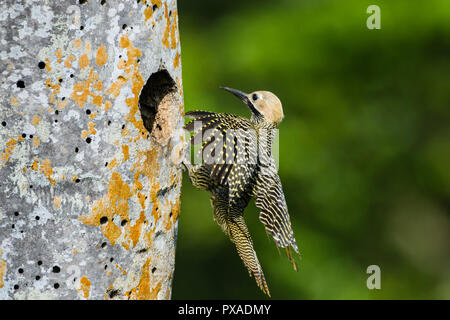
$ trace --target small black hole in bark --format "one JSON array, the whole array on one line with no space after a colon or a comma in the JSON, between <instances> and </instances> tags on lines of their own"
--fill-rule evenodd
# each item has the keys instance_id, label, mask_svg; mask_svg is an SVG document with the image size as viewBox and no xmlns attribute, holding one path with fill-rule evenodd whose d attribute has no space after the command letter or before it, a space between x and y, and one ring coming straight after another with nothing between
<instances>
[{"instance_id":1,"label":"small black hole in bark","mask_svg":"<svg viewBox=\"0 0 450 320\"><path fill-rule=\"evenodd\" d=\"M105 216L104 216L100 218L100 224L106 224L108 222L108 218Z\"/></svg>"},{"instance_id":2,"label":"small black hole in bark","mask_svg":"<svg viewBox=\"0 0 450 320\"><path fill-rule=\"evenodd\" d=\"M23 80L19 80L19 82L18 80L16 84L17 86L17 87L21 88L25 88L25 84Z\"/></svg>"},{"instance_id":3,"label":"small black hole in bark","mask_svg":"<svg viewBox=\"0 0 450 320\"><path fill-rule=\"evenodd\" d=\"M115 289L110 289L107 291L109 298L113 298L119 294L119 290Z\"/></svg>"}]
</instances>

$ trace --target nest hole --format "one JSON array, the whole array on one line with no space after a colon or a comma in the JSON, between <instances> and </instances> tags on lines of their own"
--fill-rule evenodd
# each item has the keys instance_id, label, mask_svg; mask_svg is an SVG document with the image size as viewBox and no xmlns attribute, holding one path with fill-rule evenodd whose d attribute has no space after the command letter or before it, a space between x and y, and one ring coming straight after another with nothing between
<instances>
[{"instance_id":1,"label":"nest hole","mask_svg":"<svg viewBox=\"0 0 450 320\"><path fill-rule=\"evenodd\" d=\"M153 140L162 145L166 145L172 133L175 126L177 110L179 105L178 90L175 82L167 70L161 69L150 76L143 88L140 94L139 101L139 106L144 125ZM142 134L147 135L147 133Z\"/></svg>"}]
</instances>

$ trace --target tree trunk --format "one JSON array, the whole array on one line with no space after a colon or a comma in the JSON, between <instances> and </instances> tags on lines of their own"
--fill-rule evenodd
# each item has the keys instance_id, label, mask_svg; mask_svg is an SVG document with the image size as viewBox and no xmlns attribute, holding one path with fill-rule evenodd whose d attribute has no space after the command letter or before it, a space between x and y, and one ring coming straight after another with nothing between
<instances>
[{"instance_id":1,"label":"tree trunk","mask_svg":"<svg viewBox=\"0 0 450 320\"><path fill-rule=\"evenodd\" d=\"M170 299L173 278L177 224L180 203L183 109L179 34L176 0L114 1L110 0L32 1L7 0L0 5L0 259L0 299Z\"/></svg>"}]
</instances>

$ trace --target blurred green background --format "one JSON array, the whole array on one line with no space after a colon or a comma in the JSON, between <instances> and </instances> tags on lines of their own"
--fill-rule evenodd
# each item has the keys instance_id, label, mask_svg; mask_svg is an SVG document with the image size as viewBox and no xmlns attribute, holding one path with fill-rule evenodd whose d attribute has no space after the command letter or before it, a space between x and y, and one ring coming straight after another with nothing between
<instances>
[{"instance_id":1,"label":"blurred green background","mask_svg":"<svg viewBox=\"0 0 450 320\"><path fill-rule=\"evenodd\" d=\"M280 174L297 241L303 258L298 259L299 273L293 270L283 251L279 254L273 241L269 239L258 219L259 212L252 201L245 214L273 299L419 299L450 298L450 24L450 0L410 1L319 0L299 1L242 1L178 0L182 50L183 83L186 110L201 109L249 116L249 111L238 99L217 87L228 86L246 91L267 90L276 93L283 103L285 118L280 127ZM173 299L265 299L264 295L249 276L233 245L214 221L208 194L193 187L184 173L173 292ZM381 267L381 290L368 290L366 268L373 263ZM381 30L367 30L367 6L377 4L381 9Z\"/></svg>"}]
</instances>

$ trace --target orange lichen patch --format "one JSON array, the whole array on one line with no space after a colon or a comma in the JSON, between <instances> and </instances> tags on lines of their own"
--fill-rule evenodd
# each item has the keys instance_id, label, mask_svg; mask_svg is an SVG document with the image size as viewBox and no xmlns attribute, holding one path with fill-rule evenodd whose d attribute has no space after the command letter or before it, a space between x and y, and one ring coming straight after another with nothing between
<instances>
[{"instance_id":1,"label":"orange lichen patch","mask_svg":"<svg viewBox=\"0 0 450 320\"><path fill-rule=\"evenodd\" d=\"M117 79L106 92L107 93L115 98L117 98L120 93L120 91L121 87L128 81L122 76L119 76Z\"/></svg>"},{"instance_id":2,"label":"orange lichen patch","mask_svg":"<svg viewBox=\"0 0 450 320\"><path fill-rule=\"evenodd\" d=\"M69 101L68 100L62 101L63 100L59 100L55 103L57 104L57 109L61 111L65 109L64 108L68 105Z\"/></svg>"},{"instance_id":3,"label":"orange lichen patch","mask_svg":"<svg viewBox=\"0 0 450 320\"><path fill-rule=\"evenodd\" d=\"M103 66L107 61L108 59L108 55L105 46L104 47L103 45L98 48L95 60L97 65L99 66Z\"/></svg>"},{"instance_id":4,"label":"orange lichen patch","mask_svg":"<svg viewBox=\"0 0 450 320\"><path fill-rule=\"evenodd\" d=\"M131 240L133 247L135 247L139 240L142 230L144 224L146 219L144 210L143 212L141 210L139 219L136 221L134 225L132 225L128 224L126 230L127 239Z\"/></svg>"},{"instance_id":5,"label":"orange lichen patch","mask_svg":"<svg viewBox=\"0 0 450 320\"><path fill-rule=\"evenodd\" d=\"M142 208L145 209L145 195L139 192L138 191L137 195L139 202Z\"/></svg>"},{"instance_id":6,"label":"orange lichen patch","mask_svg":"<svg viewBox=\"0 0 450 320\"><path fill-rule=\"evenodd\" d=\"M11 97L11 104L15 106L19 104L19 102L17 98L15 97Z\"/></svg>"},{"instance_id":7,"label":"orange lichen patch","mask_svg":"<svg viewBox=\"0 0 450 320\"><path fill-rule=\"evenodd\" d=\"M179 66L180 62L180 55L178 51L177 51L176 55L174 59L174 68L177 68Z\"/></svg>"},{"instance_id":8,"label":"orange lichen patch","mask_svg":"<svg viewBox=\"0 0 450 320\"><path fill-rule=\"evenodd\" d=\"M159 202L157 198L157 193L160 189L160 185L159 182L156 182L156 184L152 184L150 195L151 203L152 201L153 206L151 214L153 217L155 221L155 225L159 219L161 215L159 208Z\"/></svg>"},{"instance_id":9,"label":"orange lichen patch","mask_svg":"<svg viewBox=\"0 0 450 320\"><path fill-rule=\"evenodd\" d=\"M84 298L86 299L89 297L90 293L90 289L91 283L89 279L85 276L84 276L80 278L81 289L80 289L83 293Z\"/></svg>"},{"instance_id":10,"label":"orange lichen patch","mask_svg":"<svg viewBox=\"0 0 450 320\"><path fill-rule=\"evenodd\" d=\"M97 125L95 123L91 122L88 123L89 129L90 130L83 130L81 134L81 136L84 140L89 135L94 135L96 134L96 130L93 128Z\"/></svg>"},{"instance_id":11,"label":"orange lichen patch","mask_svg":"<svg viewBox=\"0 0 450 320\"><path fill-rule=\"evenodd\" d=\"M104 107L105 109L105 113L112 105L111 101L105 101Z\"/></svg>"},{"instance_id":12,"label":"orange lichen patch","mask_svg":"<svg viewBox=\"0 0 450 320\"><path fill-rule=\"evenodd\" d=\"M40 122L42 119L43 118L36 115L33 116L32 124L35 126L37 126Z\"/></svg>"},{"instance_id":13,"label":"orange lichen patch","mask_svg":"<svg viewBox=\"0 0 450 320\"><path fill-rule=\"evenodd\" d=\"M40 140L36 137L33 137L33 148L37 148L40 144Z\"/></svg>"},{"instance_id":14,"label":"orange lichen patch","mask_svg":"<svg viewBox=\"0 0 450 320\"><path fill-rule=\"evenodd\" d=\"M95 95L97 96L93 96L93 102L92 102L93 104L99 106L97 107L101 107L103 101L103 97L99 95Z\"/></svg>"},{"instance_id":15,"label":"orange lichen patch","mask_svg":"<svg viewBox=\"0 0 450 320\"><path fill-rule=\"evenodd\" d=\"M127 98L125 101L128 106L129 106L130 110L129 114L126 117L127 121L131 122L137 130L141 133L138 137L138 139L145 136L144 132L146 131L143 124L142 117L136 117L139 111L139 98L140 92L144 84L144 80L139 70L139 66L136 60L141 57L141 51L137 48L133 46L128 38L128 35L123 35L120 40L120 47L125 49L127 49L127 60L123 68L125 73L124 76L127 80L131 80L132 84L132 92L134 96L133 98Z\"/></svg>"},{"instance_id":16,"label":"orange lichen patch","mask_svg":"<svg viewBox=\"0 0 450 320\"><path fill-rule=\"evenodd\" d=\"M172 224L174 224L177 220L179 215L180 207L180 200L179 198L174 202L176 203L170 203L170 214L168 215L166 214L164 218L164 227L166 231L168 231L172 228ZM168 202L166 202L165 206L168 207Z\"/></svg>"},{"instance_id":17,"label":"orange lichen patch","mask_svg":"<svg viewBox=\"0 0 450 320\"><path fill-rule=\"evenodd\" d=\"M18 140L17 140L13 138L6 143L6 146L5 150L1 155L1 159L3 163L4 163L8 162L9 158L11 155L14 149L16 148Z\"/></svg>"},{"instance_id":18,"label":"orange lichen patch","mask_svg":"<svg viewBox=\"0 0 450 320\"><path fill-rule=\"evenodd\" d=\"M101 91L103 88L103 84L102 80L99 80L95 81L93 85L93 89L98 90L96 91Z\"/></svg>"},{"instance_id":19,"label":"orange lichen patch","mask_svg":"<svg viewBox=\"0 0 450 320\"><path fill-rule=\"evenodd\" d=\"M153 11L152 6L147 7L144 11L145 21L146 22L152 17L153 13Z\"/></svg>"},{"instance_id":20,"label":"orange lichen patch","mask_svg":"<svg viewBox=\"0 0 450 320\"><path fill-rule=\"evenodd\" d=\"M179 197L178 197L175 203L176 204L173 204L171 212L172 212L172 218L173 222L176 222L178 219L180 212L181 202Z\"/></svg>"},{"instance_id":21,"label":"orange lichen patch","mask_svg":"<svg viewBox=\"0 0 450 320\"><path fill-rule=\"evenodd\" d=\"M4 276L6 273L7 269L7 265L5 261L0 259L0 288L3 288L4 286ZM3 253L2 249L1 248L0 251L0 257Z\"/></svg>"},{"instance_id":22,"label":"orange lichen patch","mask_svg":"<svg viewBox=\"0 0 450 320\"><path fill-rule=\"evenodd\" d=\"M53 170L51 166L51 161L47 159L45 159L40 165L40 171L49 181L53 186L57 184L56 183L54 179L52 179L51 175L53 174Z\"/></svg>"},{"instance_id":23,"label":"orange lichen patch","mask_svg":"<svg viewBox=\"0 0 450 320\"><path fill-rule=\"evenodd\" d=\"M170 296L170 288L168 288L166 295L165 300L169 300Z\"/></svg>"},{"instance_id":24,"label":"orange lichen patch","mask_svg":"<svg viewBox=\"0 0 450 320\"><path fill-rule=\"evenodd\" d=\"M92 112L89 116L89 117L92 121L98 114L98 112L96 111L94 112Z\"/></svg>"},{"instance_id":25,"label":"orange lichen patch","mask_svg":"<svg viewBox=\"0 0 450 320\"><path fill-rule=\"evenodd\" d=\"M50 79L48 77L45 82L47 87L52 89L52 93L51 93L49 101L52 103L56 102L55 101L55 97L60 91L61 86L60 85L58 81L56 84L52 84Z\"/></svg>"},{"instance_id":26,"label":"orange lichen patch","mask_svg":"<svg viewBox=\"0 0 450 320\"><path fill-rule=\"evenodd\" d=\"M119 164L115 158L108 164L107 168L108 166L108 169L112 170L114 167L118 166L118 164Z\"/></svg>"},{"instance_id":27,"label":"orange lichen patch","mask_svg":"<svg viewBox=\"0 0 450 320\"><path fill-rule=\"evenodd\" d=\"M31 170L37 171L39 166L37 161L35 159L31 167L33 169Z\"/></svg>"},{"instance_id":28,"label":"orange lichen patch","mask_svg":"<svg viewBox=\"0 0 450 320\"><path fill-rule=\"evenodd\" d=\"M159 9L162 5L162 1L160 0L151 0L152 5L156 5Z\"/></svg>"},{"instance_id":29,"label":"orange lichen patch","mask_svg":"<svg viewBox=\"0 0 450 320\"><path fill-rule=\"evenodd\" d=\"M77 249L73 249L72 254L78 254L78 250Z\"/></svg>"},{"instance_id":30,"label":"orange lichen patch","mask_svg":"<svg viewBox=\"0 0 450 320\"><path fill-rule=\"evenodd\" d=\"M170 45L169 43L169 39L171 24L170 18L168 12L167 4L166 2L164 3L165 11L166 27L163 35L162 42L168 49Z\"/></svg>"},{"instance_id":31,"label":"orange lichen patch","mask_svg":"<svg viewBox=\"0 0 450 320\"><path fill-rule=\"evenodd\" d=\"M54 199L53 204L54 209L56 210L60 209L61 203L61 199L60 197L56 197L55 195Z\"/></svg>"},{"instance_id":32,"label":"orange lichen patch","mask_svg":"<svg viewBox=\"0 0 450 320\"><path fill-rule=\"evenodd\" d=\"M73 183L74 182L78 179L78 175L75 175L72 179Z\"/></svg>"},{"instance_id":33,"label":"orange lichen patch","mask_svg":"<svg viewBox=\"0 0 450 320\"><path fill-rule=\"evenodd\" d=\"M71 97L81 108L87 100L87 99L89 92L89 82L87 81L81 81L81 82L74 84L73 91Z\"/></svg>"},{"instance_id":34,"label":"orange lichen patch","mask_svg":"<svg viewBox=\"0 0 450 320\"><path fill-rule=\"evenodd\" d=\"M55 52L55 56L60 59L61 57L62 59L62 51L59 47Z\"/></svg>"},{"instance_id":35,"label":"orange lichen patch","mask_svg":"<svg viewBox=\"0 0 450 320\"><path fill-rule=\"evenodd\" d=\"M102 232L110 241L114 245L115 243L122 233L121 229L115 225L112 221L115 215L119 215L121 220L127 222L126 226L123 229L125 241L120 244L128 250L131 244L134 248L139 241L144 225L146 222L145 212L141 211L139 219L133 224L129 221L128 212L128 200L132 195L130 188L127 184L123 182L119 174L114 172L109 185L107 194L94 205L90 216L85 216L80 220L84 223L97 226L102 218L106 217L106 226L101 225Z\"/></svg>"},{"instance_id":36,"label":"orange lichen patch","mask_svg":"<svg viewBox=\"0 0 450 320\"><path fill-rule=\"evenodd\" d=\"M141 277L137 286L126 293L129 299L136 300L142 300L157 299L157 296L161 288L161 283L158 283L155 288L151 289L150 272L150 264L151 260L149 257L142 267Z\"/></svg>"},{"instance_id":37,"label":"orange lichen patch","mask_svg":"<svg viewBox=\"0 0 450 320\"><path fill-rule=\"evenodd\" d=\"M129 158L129 146L127 145L122 145L122 151L124 156L123 158L123 162L127 161Z\"/></svg>"},{"instance_id":38,"label":"orange lichen patch","mask_svg":"<svg viewBox=\"0 0 450 320\"><path fill-rule=\"evenodd\" d=\"M176 24L177 10L174 10L173 13L174 18L174 22L171 26L170 36L171 38L171 49L175 49L177 45L176 36L177 22Z\"/></svg>"},{"instance_id":39,"label":"orange lichen patch","mask_svg":"<svg viewBox=\"0 0 450 320\"><path fill-rule=\"evenodd\" d=\"M134 172L133 192L141 191L143 187L141 182L139 180L140 175L148 177L151 185L154 185L159 169L159 165L156 160L157 154L157 149L152 149L147 151L142 151L138 150L135 157L135 161L131 170ZM152 202L157 199L156 196L156 191L155 194L155 199L152 198ZM158 184L158 191L159 189L159 182Z\"/></svg>"},{"instance_id":40,"label":"orange lichen patch","mask_svg":"<svg viewBox=\"0 0 450 320\"><path fill-rule=\"evenodd\" d=\"M90 90L91 83L98 80L98 73L93 71L93 67L91 67L90 72L88 79L88 80L81 81L75 84L74 85L72 95L71 94L71 99L75 101L80 107L83 107L89 96L95 97L95 96Z\"/></svg>"},{"instance_id":41,"label":"orange lichen patch","mask_svg":"<svg viewBox=\"0 0 450 320\"><path fill-rule=\"evenodd\" d=\"M72 66L72 61L75 61L76 59L77 58L73 55L69 55L64 62L65 67L67 68L71 68Z\"/></svg>"},{"instance_id":42,"label":"orange lichen patch","mask_svg":"<svg viewBox=\"0 0 450 320\"><path fill-rule=\"evenodd\" d=\"M75 39L73 42L73 47L76 48L80 48L82 44L82 40L80 39Z\"/></svg>"},{"instance_id":43,"label":"orange lichen patch","mask_svg":"<svg viewBox=\"0 0 450 320\"><path fill-rule=\"evenodd\" d=\"M129 209L128 200L131 196L130 187L122 179L119 173L113 171L108 187L108 193L102 198L95 203L89 215L84 215L79 217L80 221L88 225L93 225L100 226L102 232L107 239L114 245L123 231L113 222L113 218L117 215L120 216L121 220L125 220L129 221L128 215Z\"/></svg>"},{"instance_id":44,"label":"orange lichen patch","mask_svg":"<svg viewBox=\"0 0 450 320\"><path fill-rule=\"evenodd\" d=\"M51 65L50 61L47 57L45 60L46 64L45 67L47 72L50 72L52 69L50 65Z\"/></svg>"},{"instance_id":45,"label":"orange lichen patch","mask_svg":"<svg viewBox=\"0 0 450 320\"><path fill-rule=\"evenodd\" d=\"M79 65L80 69L83 69L87 67L88 65L89 67L90 62L88 57L86 53L85 53L81 55L79 59Z\"/></svg>"}]
</instances>

